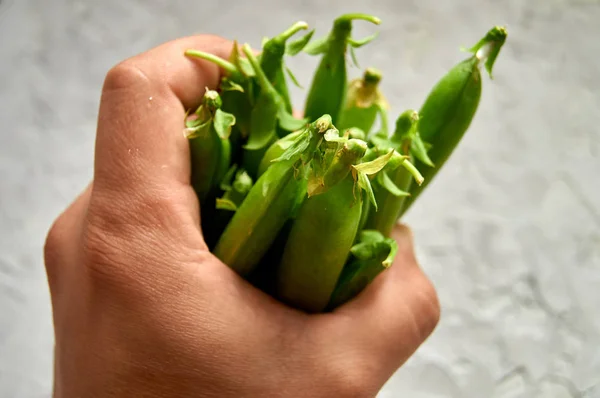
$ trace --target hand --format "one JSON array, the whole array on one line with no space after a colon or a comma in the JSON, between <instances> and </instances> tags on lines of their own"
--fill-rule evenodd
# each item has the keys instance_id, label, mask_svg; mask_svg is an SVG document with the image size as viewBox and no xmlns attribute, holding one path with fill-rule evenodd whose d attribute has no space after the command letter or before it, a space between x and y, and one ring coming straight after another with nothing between
<instances>
[{"instance_id":1,"label":"hand","mask_svg":"<svg viewBox=\"0 0 600 398\"><path fill-rule=\"evenodd\" d=\"M197 107L206 87L215 88L220 78L218 69L210 63L184 57L184 49L197 48L227 58L233 43L217 37L203 36L177 39L121 63L107 73L99 112L93 182L54 223L46 239L45 260L52 300L55 332L55 397L373 397L392 374L408 359L433 330L439 318L439 306L434 289L417 265L408 228L400 227L394 232L400 246L396 262L355 299L330 314L309 315L283 305L246 282L207 251L199 225L199 203L191 186L188 144L181 131L186 110Z\"/></svg>"}]
</instances>

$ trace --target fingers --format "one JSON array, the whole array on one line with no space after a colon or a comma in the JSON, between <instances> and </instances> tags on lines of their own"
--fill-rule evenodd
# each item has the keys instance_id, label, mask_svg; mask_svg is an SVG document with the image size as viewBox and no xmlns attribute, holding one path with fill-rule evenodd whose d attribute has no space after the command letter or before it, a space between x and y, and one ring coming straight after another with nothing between
<instances>
[{"instance_id":1,"label":"fingers","mask_svg":"<svg viewBox=\"0 0 600 398\"><path fill-rule=\"evenodd\" d=\"M183 134L184 121L186 110L197 107L207 87L215 89L220 79L220 71L216 66L206 61L185 57L184 50L191 48L209 52L224 58L228 58L232 43L222 38L210 36L195 36L172 41L120 63L108 72L103 89L100 108L96 146L95 173L94 179L97 190L116 190L120 192L169 191L177 185L188 185L190 172L188 143Z\"/></svg>"},{"instance_id":2,"label":"fingers","mask_svg":"<svg viewBox=\"0 0 600 398\"><path fill-rule=\"evenodd\" d=\"M338 308L332 315L335 330L333 334L347 353L367 362L369 367L373 368L374 376L386 379L411 356L433 331L439 319L440 311L437 295L431 283L418 266L413 250L412 234L406 226L398 226L394 231L393 236L397 240L399 248L395 261L391 267L380 275L360 294L353 300Z\"/></svg>"}]
</instances>

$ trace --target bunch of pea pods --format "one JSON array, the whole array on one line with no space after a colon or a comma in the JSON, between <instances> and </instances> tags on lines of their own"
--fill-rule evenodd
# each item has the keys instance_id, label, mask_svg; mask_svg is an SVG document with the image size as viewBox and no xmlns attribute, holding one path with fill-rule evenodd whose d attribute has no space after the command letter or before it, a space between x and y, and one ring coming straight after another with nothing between
<instances>
[{"instance_id":1,"label":"bunch of pea pods","mask_svg":"<svg viewBox=\"0 0 600 398\"><path fill-rule=\"evenodd\" d=\"M419 110L408 109L400 113L393 124L388 123L390 108L380 86L382 76L378 69L368 66L358 78L348 79L348 62L357 64L355 50L373 41L377 34L358 40L351 38L353 23L358 20L380 25L380 18L363 14L344 14L335 19L329 34L315 40L307 22L297 22L278 36L263 39L260 51L235 42L228 60L190 48L183 55L211 61L222 69L222 77L218 89L206 89L201 105L186 117L184 133L189 141L192 167L191 181L200 202L201 226L206 243L213 254L251 283L289 305L310 313L329 311L355 297L378 275L391 266L397 251L397 242L390 237L393 227L444 165L471 124L481 98L483 66L491 79L493 65L508 35L504 27L494 26L472 48L466 49L466 58L454 66L435 84ZM284 61L302 52L321 57L305 99L304 113L300 118L294 113L287 82L300 85ZM302 30L305 34L293 40Z\"/></svg>"}]
</instances>

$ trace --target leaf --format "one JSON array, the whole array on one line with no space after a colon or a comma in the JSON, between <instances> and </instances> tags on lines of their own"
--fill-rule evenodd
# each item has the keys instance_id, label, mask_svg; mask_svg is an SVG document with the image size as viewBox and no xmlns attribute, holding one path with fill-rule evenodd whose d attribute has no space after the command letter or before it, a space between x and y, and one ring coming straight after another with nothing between
<instances>
[{"instance_id":1,"label":"leaf","mask_svg":"<svg viewBox=\"0 0 600 398\"><path fill-rule=\"evenodd\" d=\"M273 139L277 137L275 130L267 133L260 136L254 135L250 135L247 142L243 147L244 149L251 150L258 150L263 148L268 145Z\"/></svg>"},{"instance_id":2,"label":"leaf","mask_svg":"<svg viewBox=\"0 0 600 398\"><path fill-rule=\"evenodd\" d=\"M396 240L390 238L386 238L384 242L389 246L389 253L386 258L382 263L382 264L385 268L389 268L392 265L396 255L398 251L398 244Z\"/></svg>"},{"instance_id":3,"label":"leaf","mask_svg":"<svg viewBox=\"0 0 600 398\"><path fill-rule=\"evenodd\" d=\"M229 199L217 198L216 201L216 209L223 210L233 211L237 211L237 206L230 200Z\"/></svg>"},{"instance_id":4,"label":"leaf","mask_svg":"<svg viewBox=\"0 0 600 398\"><path fill-rule=\"evenodd\" d=\"M355 169L360 173L363 173L367 175L372 175L377 173L382 170L392 157L395 151L392 148L387 154L379 157L372 161L358 164L351 166Z\"/></svg>"},{"instance_id":5,"label":"leaf","mask_svg":"<svg viewBox=\"0 0 600 398\"><path fill-rule=\"evenodd\" d=\"M369 179L366 174L362 172L358 172L358 184L361 189L365 190L368 196L368 198L375 208L377 212L378 208L373 190Z\"/></svg>"},{"instance_id":6,"label":"leaf","mask_svg":"<svg viewBox=\"0 0 600 398\"><path fill-rule=\"evenodd\" d=\"M485 36L469 49L465 49L465 50L474 54L480 61L484 60L485 64L485 68L488 73L490 78L493 79L492 70L497 57L507 38L507 31L505 27L501 26L495 26L487 32Z\"/></svg>"},{"instance_id":7,"label":"leaf","mask_svg":"<svg viewBox=\"0 0 600 398\"><path fill-rule=\"evenodd\" d=\"M233 126L236 122L236 119L234 115L230 113L217 109L214 116L214 126L215 130L221 139L225 140L229 138Z\"/></svg>"},{"instance_id":8,"label":"leaf","mask_svg":"<svg viewBox=\"0 0 600 398\"><path fill-rule=\"evenodd\" d=\"M416 133L412 139L410 151L418 160L430 167L436 167L432 161L429 157L423 141L419 133Z\"/></svg>"},{"instance_id":9,"label":"leaf","mask_svg":"<svg viewBox=\"0 0 600 398\"><path fill-rule=\"evenodd\" d=\"M188 128L184 129L184 136L188 139L194 139L198 137L204 136L204 135L209 133L210 132L210 128L212 124L212 120L209 119L209 120L197 126L192 128Z\"/></svg>"},{"instance_id":10,"label":"leaf","mask_svg":"<svg viewBox=\"0 0 600 398\"><path fill-rule=\"evenodd\" d=\"M261 47L263 47L264 49L265 44L270 40L269 37L265 36L264 36L261 41Z\"/></svg>"},{"instance_id":11,"label":"leaf","mask_svg":"<svg viewBox=\"0 0 600 398\"><path fill-rule=\"evenodd\" d=\"M290 67L285 66L285 70L290 79L293 83L295 85L299 88L303 89L304 88L299 82L293 73L289 68Z\"/></svg>"},{"instance_id":12,"label":"leaf","mask_svg":"<svg viewBox=\"0 0 600 398\"><path fill-rule=\"evenodd\" d=\"M278 118L279 126L284 130L293 132L301 129L305 127L308 123L308 119L299 119L295 117L291 114L283 107L278 111Z\"/></svg>"},{"instance_id":13,"label":"leaf","mask_svg":"<svg viewBox=\"0 0 600 398\"><path fill-rule=\"evenodd\" d=\"M320 38L308 43L304 49L304 52L310 55L317 55L325 53L329 47L329 40L328 35L324 37Z\"/></svg>"},{"instance_id":14,"label":"leaf","mask_svg":"<svg viewBox=\"0 0 600 398\"><path fill-rule=\"evenodd\" d=\"M301 134L300 134L288 148L277 158L271 161L274 162L289 160L301 156L304 152L310 146L311 135L308 129Z\"/></svg>"},{"instance_id":15,"label":"leaf","mask_svg":"<svg viewBox=\"0 0 600 398\"><path fill-rule=\"evenodd\" d=\"M383 241L385 238L382 233L377 230L373 229L372 230L366 229L368 230L363 230L359 233L358 237L358 241L363 243L370 242L374 242Z\"/></svg>"},{"instance_id":16,"label":"leaf","mask_svg":"<svg viewBox=\"0 0 600 398\"><path fill-rule=\"evenodd\" d=\"M237 164L233 164L226 173L220 183L220 189L224 191L228 191L232 189L232 182L235 172L237 169Z\"/></svg>"},{"instance_id":17,"label":"leaf","mask_svg":"<svg viewBox=\"0 0 600 398\"><path fill-rule=\"evenodd\" d=\"M410 196L410 194L398 188L391 178L389 177L387 173L384 172L377 175L377 181L382 188L383 188L393 195L397 197Z\"/></svg>"},{"instance_id":18,"label":"leaf","mask_svg":"<svg viewBox=\"0 0 600 398\"><path fill-rule=\"evenodd\" d=\"M247 77L253 77L255 76L255 72L251 65L249 60L246 58L241 58L241 56L238 60L238 64L237 66L240 71Z\"/></svg>"},{"instance_id":19,"label":"leaf","mask_svg":"<svg viewBox=\"0 0 600 398\"><path fill-rule=\"evenodd\" d=\"M354 48L359 48L369 43L378 37L379 33L380 32L377 32L373 34L362 39L358 39L358 40L350 38L348 40L349 45Z\"/></svg>"},{"instance_id":20,"label":"leaf","mask_svg":"<svg viewBox=\"0 0 600 398\"><path fill-rule=\"evenodd\" d=\"M224 78L221 83L220 88L223 91L238 91L243 93L244 92L244 88L240 85L230 80L231 79Z\"/></svg>"},{"instance_id":21,"label":"leaf","mask_svg":"<svg viewBox=\"0 0 600 398\"><path fill-rule=\"evenodd\" d=\"M401 164L408 171L409 171L417 183L418 185L422 185L424 178L419 171L409 160L405 159Z\"/></svg>"},{"instance_id":22,"label":"leaf","mask_svg":"<svg viewBox=\"0 0 600 398\"><path fill-rule=\"evenodd\" d=\"M380 101L376 101L374 105L375 105L380 121L380 129L377 134L385 137L389 137L389 132L388 113L386 107L386 103Z\"/></svg>"},{"instance_id":23,"label":"leaf","mask_svg":"<svg viewBox=\"0 0 600 398\"><path fill-rule=\"evenodd\" d=\"M382 243L383 239L381 241L377 241L363 242L353 245L350 251L354 257L360 260L367 260L371 259L375 256L374 254L377 250L378 244Z\"/></svg>"},{"instance_id":24,"label":"leaf","mask_svg":"<svg viewBox=\"0 0 600 398\"><path fill-rule=\"evenodd\" d=\"M376 134L370 137L369 136L369 141L378 149L383 151L386 150L394 149L394 147L391 141L386 137L384 137L378 134Z\"/></svg>"},{"instance_id":25,"label":"leaf","mask_svg":"<svg viewBox=\"0 0 600 398\"><path fill-rule=\"evenodd\" d=\"M232 186L232 189L238 193L248 193L253 185L253 180L245 170L241 169L236 173Z\"/></svg>"},{"instance_id":26,"label":"leaf","mask_svg":"<svg viewBox=\"0 0 600 398\"><path fill-rule=\"evenodd\" d=\"M348 129L347 129L344 135L345 136L349 138L358 139L365 141L366 141L366 133L361 129L357 127L352 127Z\"/></svg>"},{"instance_id":27,"label":"leaf","mask_svg":"<svg viewBox=\"0 0 600 398\"><path fill-rule=\"evenodd\" d=\"M323 137L326 142L336 142L338 143L345 142L349 139L348 138L343 136L339 136L339 130L335 129L330 129L326 131Z\"/></svg>"},{"instance_id":28,"label":"leaf","mask_svg":"<svg viewBox=\"0 0 600 398\"><path fill-rule=\"evenodd\" d=\"M307 45L310 41L315 32L315 29L313 29L300 38L296 40L286 43L285 54L290 56L294 56L301 52Z\"/></svg>"},{"instance_id":29,"label":"leaf","mask_svg":"<svg viewBox=\"0 0 600 398\"><path fill-rule=\"evenodd\" d=\"M351 47L349 48L350 52L350 55L353 63L355 67L360 68L359 62L353 47Z\"/></svg>"},{"instance_id":30,"label":"leaf","mask_svg":"<svg viewBox=\"0 0 600 398\"><path fill-rule=\"evenodd\" d=\"M237 41L234 41L232 50L229 58L229 62L233 64L245 77L252 77L255 75L250 63L247 59L242 57L240 51L239 46Z\"/></svg>"}]
</instances>

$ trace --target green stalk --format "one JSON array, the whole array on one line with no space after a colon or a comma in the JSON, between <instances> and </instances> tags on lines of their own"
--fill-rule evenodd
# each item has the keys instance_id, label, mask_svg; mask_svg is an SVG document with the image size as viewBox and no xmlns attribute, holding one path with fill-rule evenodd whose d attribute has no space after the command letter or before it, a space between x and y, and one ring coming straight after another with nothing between
<instances>
[{"instance_id":1,"label":"green stalk","mask_svg":"<svg viewBox=\"0 0 600 398\"><path fill-rule=\"evenodd\" d=\"M479 67L484 64L491 79L493 65L499 52L507 37L507 30L502 27L494 27L470 50L474 55L453 67L433 88L426 99L420 111L419 131L423 140L431 144L428 154L436 168L423 168L424 184L411 187L410 192L411 196L405 203L401 212L400 217L406 212L433 179L449 158L468 129L477 111L481 96L482 88L482 78ZM417 161L415 166L421 170L422 163Z\"/></svg>"},{"instance_id":2,"label":"green stalk","mask_svg":"<svg viewBox=\"0 0 600 398\"><path fill-rule=\"evenodd\" d=\"M316 71L305 103L305 115L310 121L324 113L332 115L333 125L337 124L340 112L344 103L347 87L347 74L346 55L348 46L356 48L364 45L374 39L375 35L360 41L351 40L352 20L363 20L379 25L380 21L378 17L362 14L345 14L334 20L333 26L328 36L310 44L305 51L312 55L323 54L322 58Z\"/></svg>"}]
</instances>

